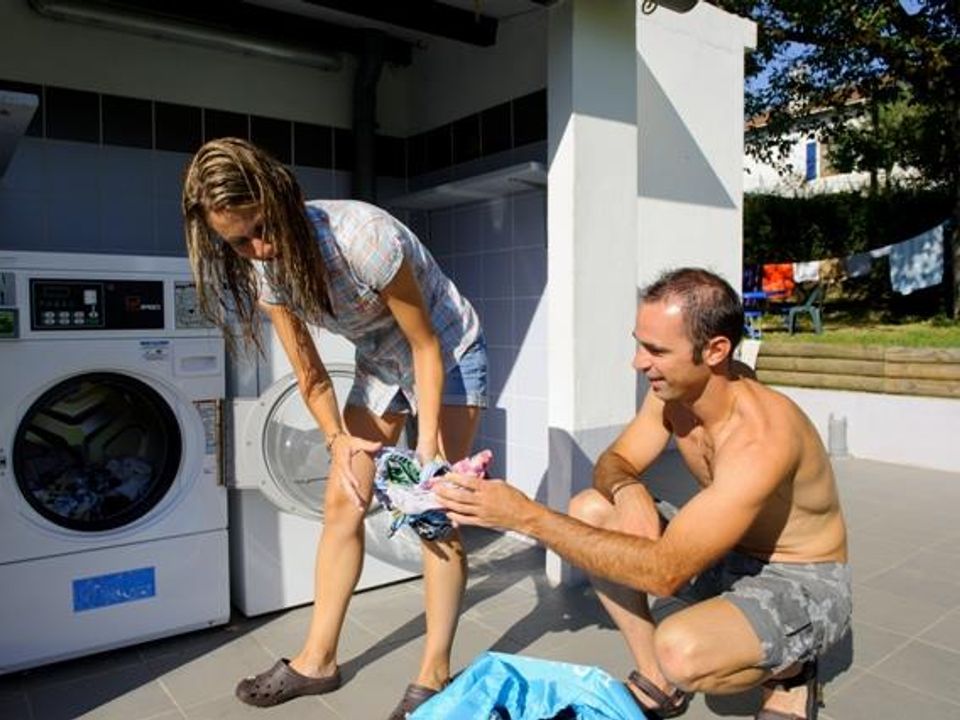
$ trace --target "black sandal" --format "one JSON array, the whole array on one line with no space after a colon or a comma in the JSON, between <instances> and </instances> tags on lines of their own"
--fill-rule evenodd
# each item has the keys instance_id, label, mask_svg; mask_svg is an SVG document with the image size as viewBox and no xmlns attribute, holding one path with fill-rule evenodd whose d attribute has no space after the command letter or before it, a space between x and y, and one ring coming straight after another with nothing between
<instances>
[{"instance_id":1,"label":"black sandal","mask_svg":"<svg viewBox=\"0 0 960 720\"><path fill-rule=\"evenodd\" d=\"M677 717L686 712L693 694L684 691L678 688L668 695L647 678L635 670L629 674L628 681L658 704L653 707L647 707L631 692L637 704L649 720L657 720Z\"/></svg>"},{"instance_id":2,"label":"black sandal","mask_svg":"<svg viewBox=\"0 0 960 720\"><path fill-rule=\"evenodd\" d=\"M796 675L786 678L769 679L762 683L762 687L769 690L779 690L788 691L805 684L807 692L805 716L801 717L791 713L784 713L776 710L762 709L757 713L754 720L817 720L819 709L823 705L822 696L822 687L818 680L818 668L817 659L803 663L800 670Z\"/></svg>"}]
</instances>

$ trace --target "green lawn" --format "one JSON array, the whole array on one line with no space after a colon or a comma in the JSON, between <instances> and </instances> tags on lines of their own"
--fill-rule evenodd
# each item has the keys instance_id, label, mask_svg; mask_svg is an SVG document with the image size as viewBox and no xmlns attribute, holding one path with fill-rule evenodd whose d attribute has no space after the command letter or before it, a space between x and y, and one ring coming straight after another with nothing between
<instances>
[{"instance_id":1,"label":"green lawn","mask_svg":"<svg viewBox=\"0 0 960 720\"><path fill-rule=\"evenodd\" d=\"M776 342L854 344L908 347L945 347L960 348L960 323L943 320L927 320L894 324L866 323L861 319L854 320L843 316L823 318L824 332L818 335L814 333L808 319L799 320L800 331L789 334L781 317L777 315L765 315L763 319L763 340Z\"/></svg>"}]
</instances>

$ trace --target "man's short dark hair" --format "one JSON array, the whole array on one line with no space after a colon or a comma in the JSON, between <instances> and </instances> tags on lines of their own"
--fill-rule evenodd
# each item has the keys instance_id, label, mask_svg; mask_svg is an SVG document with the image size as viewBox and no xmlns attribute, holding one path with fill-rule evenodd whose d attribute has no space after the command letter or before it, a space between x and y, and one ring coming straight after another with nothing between
<instances>
[{"instance_id":1,"label":"man's short dark hair","mask_svg":"<svg viewBox=\"0 0 960 720\"><path fill-rule=\"evenodd\" d=\"M693 361L699 364L702 360L703 351L710 339L719 336L728 338L732 348L736 348L742 338L744 323L742 303L736 291L720 276L700 268L682 268L665 272L653 283L641 291L640 303L662 302L672 298L678 300L683 313L684 324L689 338L693 345Z\"/></svg>"}]
</instances>

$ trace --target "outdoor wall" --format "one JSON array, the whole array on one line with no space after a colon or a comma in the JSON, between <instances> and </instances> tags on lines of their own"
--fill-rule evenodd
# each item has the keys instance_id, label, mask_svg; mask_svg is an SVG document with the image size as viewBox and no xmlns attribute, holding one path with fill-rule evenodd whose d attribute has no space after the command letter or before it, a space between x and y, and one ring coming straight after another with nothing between
<instances>
[{"instance_id":1,"label":"outdoor wall","mask_svg":"<svg viewBox=\"0 0 960 720\"><path fill-rule=\"evenodd\" d=\"M638 280L641 285L653 280L663 269L689 265L707 266L739 286L742 255L743 129L743 73L745 49L755 46L755 24L701 2L690 12L682 15L661 9L650 15L637 14L637 48L639 156L638 165Z\"/></svg>"},{"instance_id":2,"label":"outdoor wall","mask_svg":"<svg viewBox=\"0 0 960 720\"><path fill-rule=\"evenodd\" d=\"M848 454L857 458L956 472L960 471L960 453L957 448L957 429L960 424L960 400L887 395L778 386L777 390L794 400L806 413L817 428L825 444L829 443L829 416L846 419L846 443Z\"/></svg>"}]
</instances>

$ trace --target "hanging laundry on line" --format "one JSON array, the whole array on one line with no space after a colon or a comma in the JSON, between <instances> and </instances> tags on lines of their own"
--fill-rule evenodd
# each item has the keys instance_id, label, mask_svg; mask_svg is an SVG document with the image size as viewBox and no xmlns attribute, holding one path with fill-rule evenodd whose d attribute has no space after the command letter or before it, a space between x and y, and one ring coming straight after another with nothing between
<instances>
[{"instance_id":1,"label":"hanging laundry on line","mask_svg":"<svg viewBox=\"0 0 960 720\"><path fill-rule=\"evenodd\" d=\"M893 289L900 294L907 295L917 290L937 285L942 282L944 267L944 223L915 237L892 246L890 252L890 279Z\"/></svg>"}]
</instances>

